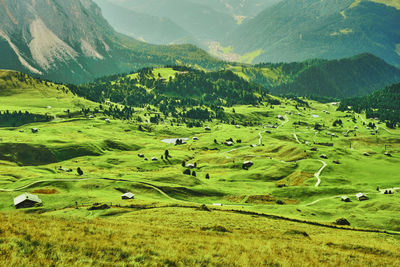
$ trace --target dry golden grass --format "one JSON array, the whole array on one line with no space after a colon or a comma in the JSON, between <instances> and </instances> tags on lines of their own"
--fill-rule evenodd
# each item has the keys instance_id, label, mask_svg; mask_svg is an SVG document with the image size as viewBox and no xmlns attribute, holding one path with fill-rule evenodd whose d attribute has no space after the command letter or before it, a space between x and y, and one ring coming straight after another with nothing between
<instances>
[{"instance_id":1,"label":"dry golden grass","mask_svg":"<svg viewBox=\"0 0 400 267\"><path fill-rule=\"evenodd\" d=\"M207 212L192 208L174 208L170 207L133 211L122 209L116 209L101 211L105 216L94 219L86 219L73 215L84 211L74 210L64 210L62 214L45 215L27 214L16 212L0 214L0 260L4 266L82 266L86 265L103 266L257 266L265 265L284 266L333 266L337 265L352 266L400 266L399 236L377 233L366 233L354 231L333 229L265 218L222 211Z\"/></svg>"},{"instance_id":2,"label":"dry golden grass","mask_svg":"<svg viewBox=\"0 0 400 267\"><path fill-rule=\"evenodd\" d=\"M283 179L277 182L277 185L297 186L301 186L304 185L304 182L313 177L314 177L314 174L312 173L301 171L297 171L295 172Z\"/></svg>"},{"instance_id":3,"label":"dry golden grass","mask_svg":"<svg viewBox=\"0 0 400 267\"><path fill-rule=\"evenodd\" d=\"M43 188L45 189L37 189L33 191L32 192L32 193L37 194L57 194L60 192L56 189L52 188L47 188L49 189Z\"/></svg>"}]
</instances>

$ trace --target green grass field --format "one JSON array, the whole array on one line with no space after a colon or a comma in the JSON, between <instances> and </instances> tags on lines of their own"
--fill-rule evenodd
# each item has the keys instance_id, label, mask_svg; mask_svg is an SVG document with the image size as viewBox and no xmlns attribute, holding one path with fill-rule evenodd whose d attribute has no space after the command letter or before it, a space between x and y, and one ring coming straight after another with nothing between
<instances>
[{"instance_id":1,"label":"green grass field","mask_svg":"<svg viewBox=\"0 0 400 267\"><path fill-rule=\"evenodd\" d=\"M176 228L177 217L189 218L187 224L192 225L195 214L170 207L167 212L163 207L178 205L197 207L203 204L212 207L215 202L223 205L217 209L249 212L223 226L234 230L235 235L246 235L247 228L239 224L262 223L252 217L250 212L278 216L297 221L289 224L305 231L319 232L318 227L302 226L305 221L331 226L336 219L344 217L357 229L378 229L384 231L400 231L400 218L394 215L400 211L400 194L385 195L382 190L389 189L396 193L400 185L400 129L390 130L376 121L378 129L367 129L363 122L369 122L363 114L337 112L335 105L309 101L311 107L296 109L295 100L281 99L281 106L235 106L224 110L238 122L254 122L255 126L249 127L221 124L216 121L208 124L212 131L201 128L190 128L170 124L171 118L165 118L165 123L150 126L151 131L139 131L139 122L114 120L107 123L103 115L88 119L79 113L82 107L97 108L99 104L85 100L62 90L61 86L36 82L29 86L20 84L12 74L6 86L8 90L0 90L1 111L24 110L39 114L50 114L56 118L50 122L0 128L0 208L7 220L23 220L24 213L14 211L13 198L25 192L39 194L44 206L25 210L46 220L47 215L60 220L67 218L91 224L105 225L119 224L139 218L143 225L156 216L158 207L168 222L158 228L166 227L171 231L169 220ZM342 239L350 239L345 244L355 246L352 236L359 232L333 230L340 233L338 239L328 243L342 253ZM367 254L377 256L370 263L384 259L393 264L396 253L390 246L389 252ZM108 211L90 212L85 209L94 203L112 203L113 207ZM195 177L183 174L182 162L197 164ZM149 216L145 211L137 212L128 208L120 210L117 205L125 206L156 207ZM187 144L178 146L161 142L164 138L189 138ZM263 258L243 258L243 264L275 264ZM120 194L130 191L135 194L135 200L123 201ZM354 196L360 192L367 194L370 199L361 203ZM156 69L162 77L174 76L170 69ZM249 160L255 164L248 170L242 169L242 163ZM340 117L344 126L333 128L332 123ZM339 200L342 195L350 196L351 202L346 203ZM136 108L135 116L146 117L142 109ZM172 158L166 160L161 158L167 148ZM231 137L235 142L232 147L223 143ZM326 126L320 131L313 130L316 123ZM75 170L81 167L85 175L79 177ZM312 245L316 248L323 237L319 236ZM368 243L364 249L363 245L357 251L369 250L372 245ZM69 119L64 111L68 109L75 115ZM202 265L191 258L186 264ZM59 167L70 168L73 172L60 171ZM399 245L398 238L387 246ZM317 174L320 169L320 182L317 187ZM7 262L12 262L12 256L6 254ZM228 258L226 264L235 262L234 258ZM38 128L38 133L32 133L30 128ZM267 253L277 254L275 247ZM321 154L327 155L328 159L320 159ZM258 224L254 231L263 231ZM215 242L227 242L216 240L221 237L217 233ZM322 160L328 165L322 169ZM74 209L76 201L81 208ZM333 143L327 147L321 143ZM146 159L138 157L142 152ZM173 260L181 260L177 254ZM310 259L310 263L322 263ZM326 261L335 253L326 256ZM383 236L373 237L384 240ZM198 136L197 142L191 139ZM17 265L25 262L15 261ZM280 114L284 119L277 119Z\"/></svg>"}]
</instances>

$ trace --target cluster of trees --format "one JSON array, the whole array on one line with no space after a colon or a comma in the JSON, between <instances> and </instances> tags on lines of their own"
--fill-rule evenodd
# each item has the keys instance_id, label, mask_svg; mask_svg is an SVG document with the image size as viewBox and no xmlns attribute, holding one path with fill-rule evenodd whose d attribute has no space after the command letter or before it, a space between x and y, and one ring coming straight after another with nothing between
<instances>
[{"instance_id":1,"label":"cluster of trees","mask_svg":"<svg viewBox=\"0 0 400 267\"><path fill-rule=\"evenodd\" d=\"M394 84L381 90L375 92L367 96L363 97L352 98L343 100L339 106L338 110L343 111L348 110L348 107L351 107L355 112L360 113L365 111L367 118L379 118L379 120L386 122L387 127L394 128L400 124L400 83Z\"/></svg>"},{"instance_id":2,"label":"cluster of trees","mask_svg":"<svg viewBox=\"0 0 400 267\"><path fill-rule=\"evenodd\" d=\"M97 79L95 82L78 86L73 85L69 85L70 90L74 93L89 99L93 101L102 102L107 99L123 104L135 106L139 106L144 103L149 104L154 104L169 101L174 104L180 103L179 106L208 105L220 105L231 106L235 104L258 104L268 92L261 86L255 83L250 83L236 75L232 71L227 70L212 72L206 72L185 67L173 67L173 69L180 72L173 79L165 80L153 74L153 68L145 68L138 71L135 78L129 75L114 75ZM169 100L180 100L174 102Z\"/></svg>"},{"instance_id":3,"label":"cluster of trees","mask_svg":"<svg viewBox=\"0 0 400 267\"><path fill-rule=\"evenodd\" d=\"M207 72L197 70L184 66L172 66L171 68L177 72L174 78L164 79L158 75L154 75L154 68L144 68L135 73L109 76L98 79L94 82L77 86L73 85L68 86L70 91L75 94L86 98L93 101L102 103L109 99L113 102L119 103L127 107L122 110L108 110L105 114L109 114L118 118L128 118L132 116L133 111L132 106L141 107L148 105L156 106L164 116L178 117L203 121L210 120L214 118L221 119L226 118L222 106L232 106L236 104L257 104L264 100L268 99L268 92L261 86L257 84L248 82L236 75L230 70Z\"/></svg>"},{"instance_id":4,"label":"cluster of trees","mask_svg":"<svg viewBox=\"0 0 400 267\"><path fill-rule=\"evenodd\" d=\"M114 119L128 120L132 119L135 111L133 107L126 106L120 107L111 104L107 106L99 105L99 108L95 108L92 110L89 108L82 108L81 113L86 117L91 114L95 115L100 113L105 115L106 116L111 117Z\"/></svg>"},{"instance_id":5,"label":"cluster of trees","mask_svg":"<svg viewBox=\"0 0 400 267\"><path fill-rule=\"evenodd\" d=\"M333 126L335 127L339 126L343 126L343 123L341 119L337 119L333 122Z\"/></svg>"},{"instance_id":6,"label":"cluster of trees","mask_svg":"<svg viewBox=\"0 0 400 267\"><path fill-rule=\"evenodd\" d=\"M17 127L25 124L37 122L46 122L50 121L54 118L52 117L47 115L35 114L29 113L28 111L24 112L20 111L15 111L11 112L7 110L8 111L0 111L0 126L6 126Z\"/></svg>"}]
</instances>

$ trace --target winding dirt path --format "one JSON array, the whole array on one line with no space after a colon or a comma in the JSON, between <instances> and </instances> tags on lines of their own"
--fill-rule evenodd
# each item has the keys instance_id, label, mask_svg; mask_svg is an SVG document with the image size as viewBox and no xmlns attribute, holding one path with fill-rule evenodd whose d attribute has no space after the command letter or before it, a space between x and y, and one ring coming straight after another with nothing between
<instances>
[{"instance_id":1,"label":"winding dirt path","mask_svg":"<svg viewBox=\"0 0 400 267\"><path fill-rule=\"evenodd\" d=\"M317 181L315 185L315 187L318 187L320 185L321 181L320 176L323 170L326 168L327 164L327 163L321 160L317 160L320 161L323 165L314 175L317 179Z\"/></svg>"}]
</instances>

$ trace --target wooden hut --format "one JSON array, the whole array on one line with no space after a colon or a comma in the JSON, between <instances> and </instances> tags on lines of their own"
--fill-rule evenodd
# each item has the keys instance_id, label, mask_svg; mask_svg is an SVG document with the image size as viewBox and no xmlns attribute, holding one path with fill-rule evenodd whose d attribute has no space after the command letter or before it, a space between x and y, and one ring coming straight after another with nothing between
<instances>
[{"instance_id":1,"label":"wooden hut","mask_svg":"<svg viewBox=\"0 0 400 267\"><path fill-rule=\"evenodd\" d=\"M29 208L42 205L42 200L36 195L31 194L27 193L25 193L15 198L14 199L14 205L17 209L24 208Z\"/></svg>"}]
</instances>

